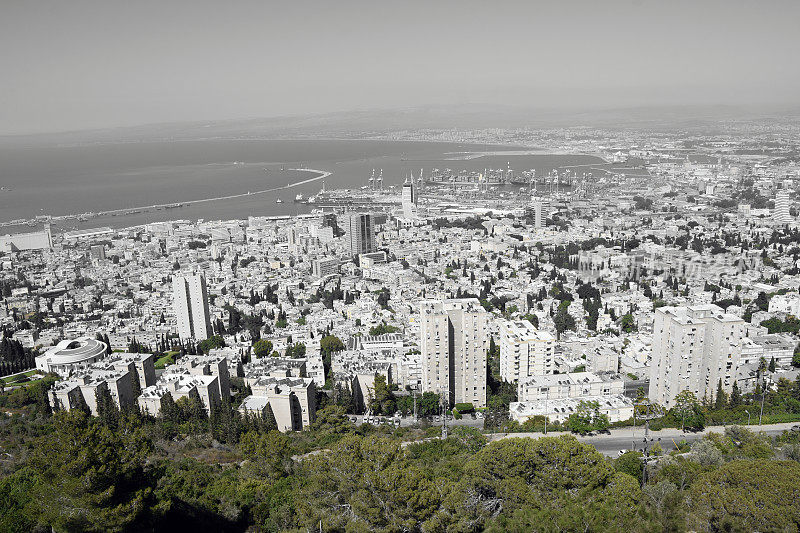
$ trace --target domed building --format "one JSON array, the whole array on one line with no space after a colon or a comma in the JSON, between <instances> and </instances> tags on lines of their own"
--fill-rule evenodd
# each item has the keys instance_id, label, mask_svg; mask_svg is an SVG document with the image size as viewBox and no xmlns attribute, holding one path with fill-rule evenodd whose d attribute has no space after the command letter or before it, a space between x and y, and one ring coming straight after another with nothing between
<instances>
[{"instance_id":1,"label":"domed building","mask_svg":"<svg viewBox=\"0 0 800 533\"><path fill-rule=\"evenodd\" d=\"M81 337L73 340L65 340L52 347L43 354L35 358L37 369L46 372L53 372L65 377L79 370L85 369L90 365L104 358L107 350L107 344L91 337Z\"/></svg>"}]
</instances>

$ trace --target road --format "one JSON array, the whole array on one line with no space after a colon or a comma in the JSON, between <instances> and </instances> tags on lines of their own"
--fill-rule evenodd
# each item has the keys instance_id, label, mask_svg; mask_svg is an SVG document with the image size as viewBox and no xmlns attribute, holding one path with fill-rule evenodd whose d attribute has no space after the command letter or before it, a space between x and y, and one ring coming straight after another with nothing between
<instances>
[{"instance_id":1,"label":"road","mask_svg":"<svg viewBox=\"0 0 800 533\"><path fill-rule=\"evenodd\" d=\"M588 444L595 446L601 453L610 457L616 457L620 450L640 450L644 447L645 431L641 426L636 428L623 428L610 430L610 434L603 434L587 436L576 435L577 439ZM657 431L648 431L647 444L648 448L659 443L664 451L668 452L677 448L676 444L683 440L691 443L696 441L711 432L722 433L726 430L724 426L713 426L696 433L688 432L684 433L679 429L668 428ZM783 431L791 429L797 422L758 426L752 425L748 427L751 431L757 432L761 431L770 436L780 435ZM538 438L545 436L541 433L495 433L486 435L492 441L515 437ZM571 433L565 432L550 432L547 436L557 436Z\"/></svg>"},{"instance_id":2,"label":"road","mask_svg":"<svg viewBox=\"0 0 800 533\"><path fill-rule=\"evenodd\" d=\"M550 432L545 436L573 435L580 441L594 446L600 453L609 457L618 457L620 450L642 450L644 446L645 431L642 427L632 428L611 429L609 433L603 434L582 436L573 434L569 432ZM724 426L712 426L698 432L684 432L679 429L668 428L657 431L648 431L646 447L650 448L656 444L660 444L665 453L677 449L677 443L683 440L689 443L693 443L711 432L722 433L726 430ZM762 432L770 436L777 436L799 424L793 422L760 426L752 425L748 428L754 432ZM538 439L546 435L542 433L485 433L490 442L511 438L527 438ZM320 449L302 455L292 456L293 460L300 461L318 454L331 451L327 449ZM458 425L475 427L478 421L482 426L483 420L464 419L456 421ZM400 444L404 448L412 444L434 440L441 437L432 437L415 441L405 441ZM360 415L356 417L359 424L363 421L364 416ZM447 424L452 427L452 422Z\"/></svg>"}]
</instances>

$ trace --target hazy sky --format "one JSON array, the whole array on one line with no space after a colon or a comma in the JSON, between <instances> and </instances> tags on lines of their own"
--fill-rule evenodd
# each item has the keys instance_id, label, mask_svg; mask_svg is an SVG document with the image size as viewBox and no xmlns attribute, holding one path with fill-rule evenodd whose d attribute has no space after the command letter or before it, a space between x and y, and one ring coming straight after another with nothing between
<instances>
[{"instance_id":1,"label":"hazy sky","mask_svg":"<svg viewBox=\"0 0 800 533\"><path fill-rule=\"evenodd\" d=\"M376 0L264 1L76 0L1 0L0 11L0 133L20 133L175 121L255 117L432 104L477 102L527 105L531 107L730 103L798 103L800 99L800 0L598 0L522 1Z\"/></svg>"}]
</instances>

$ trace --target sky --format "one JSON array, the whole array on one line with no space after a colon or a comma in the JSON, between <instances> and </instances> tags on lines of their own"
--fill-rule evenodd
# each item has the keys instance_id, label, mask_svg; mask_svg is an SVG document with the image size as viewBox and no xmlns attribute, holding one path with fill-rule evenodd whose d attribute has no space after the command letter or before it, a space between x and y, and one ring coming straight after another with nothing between
<instances>
[{"instance_id":1,"label":"sky","mask_svg":"<svg viewBox=\"0 0 800 533\"><path fill-rule=\"evenodd\" d=\"M497 104L542 108L731 104L764 105L800 104L800 0L576 0L542 1L402 0L237 1L179 0L2 0L0 12L0 134L20 134L168 122L248 118L446 104Z\"/></svg>"}]
</instances>

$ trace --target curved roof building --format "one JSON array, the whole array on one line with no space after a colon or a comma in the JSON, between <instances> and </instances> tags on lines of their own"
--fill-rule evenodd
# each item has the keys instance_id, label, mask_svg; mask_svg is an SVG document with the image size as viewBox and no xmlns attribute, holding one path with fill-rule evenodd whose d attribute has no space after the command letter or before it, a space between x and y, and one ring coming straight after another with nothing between
<instances>
[{"instance_id":1,"label":"curved roof building","mask_svg":"<svg viewBox=\"0 0 800 533\"><path fill-rule=\"evenodd\" d=\"M90 337L81 337L77 339L62 341L43 354L36 357L36 368L45 372L54 372L66 377L77 370L83 369L105 357L107 348L105 343Z\"/></svg>"}]
</instances>

